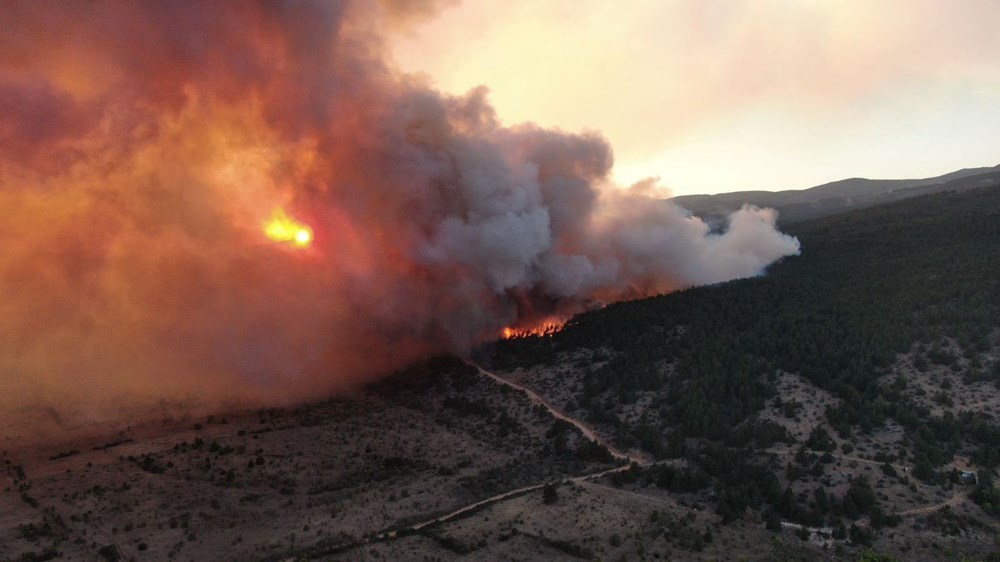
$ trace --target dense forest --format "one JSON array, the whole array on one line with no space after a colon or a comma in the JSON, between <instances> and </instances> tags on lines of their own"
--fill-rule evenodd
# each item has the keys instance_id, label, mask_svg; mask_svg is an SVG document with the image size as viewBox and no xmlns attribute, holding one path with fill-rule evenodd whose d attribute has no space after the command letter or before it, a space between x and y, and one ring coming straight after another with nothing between
<instances>
[{"instance_id":1,"label":"dense forest","mask_svg":"<svg viewBox=\"0 0 1000 562\"><path fill-rule=\"evenodd\" d=\"M718 511L728 519L765 504L792 520L815 522L824 514L809 513L789 500L755 449L791 439L781 427L756 417L766 403L780 402L775 383L778 373L795 373L842 400L824 413L829 427L842 438L873 432L892 419L906 429L916 476L930 483L947 478L941 467L962 449L987 471L1000 465L1000 429L990 415L968 411L940 416L904 396L907 381L886 377L899 354L918 350L918 362L952 366L969 380L1000 381L1000 366L984 353L997 343L996 329L1000 326L1000 185L958 193L941 193L788 226L786 230L800 239L802 254L777 263L762 276L614 305L576 316L559 333L505 340L479 350L480 359L506 370L554 362L573 353L588 353L579 390L565 407L614 432L619 445L641 447L657 458L686 457L719 485ZM873 522L892 522L867 501L823 500L824 512L874 515ZM622 407L651 392L654 398L640 423L623 420ZM981 499L993 510L1000 496L989 478L981 478ZM652 473L646 477L673 487L674 478ZM822 452L822 435L807 446ZM861 482L856 498L868 498Z\"/></svg>"}]
</instances>

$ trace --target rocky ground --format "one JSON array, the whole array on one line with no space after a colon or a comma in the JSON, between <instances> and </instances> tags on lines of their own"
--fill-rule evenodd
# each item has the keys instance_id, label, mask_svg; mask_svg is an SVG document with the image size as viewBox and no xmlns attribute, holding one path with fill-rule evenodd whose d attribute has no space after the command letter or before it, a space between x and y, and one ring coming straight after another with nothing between
<instances>
[{"instance_id":1,"label":"rocky ground","mask_svg":"<svg viewBox=\"0 0 1000 562\"><path fill-rule=\"evenodd\" d=\"M829 529L805 529L787 522L779 532L768 530L757 512L724 526L713 510L712 491L676 495L639 481L614 477L581 478L621 465L521 391L502 385L470 368L450 368L398 377L355 394L292 410L264 410L194 419L163 420L102 436L32 447L9 447L0 457L0 560L377 560L775 560L856 560L863 549L848 539L834 539ZM873 547L906 560L980 559L996 545L997 525L967 498L972 486L964 482L930 486L911 477L908 459L884 459L904 446L905 435L895 424L846 440L829 431L834 447L824 459L814 451L799 451L815 430L826 427L823 412L837 399L787 372L778 377L781 400L769 403L760 416L786 427L795 440L764 451L794 493L807 498L820 486L837 496L858 475L868 476L886 512L901 515L902 523L878 534ZM1000 405L993 383L964 379L945 366L913 367L919 351L900 357L892 374L907 377L909 391L940 407L994 409ZM581 357L568 357L555 365L500 374L533 389L559 410L572 399ZM436 523L434 519L468 504L521 488L525 491ZM796 462L813 468L793 478L780 469ZM952 407L932 400L944 380ZM624 416L641 417L641 396ZM960 454L952 464L963 469L969 461Z\"/></svg>"}]
</instances>

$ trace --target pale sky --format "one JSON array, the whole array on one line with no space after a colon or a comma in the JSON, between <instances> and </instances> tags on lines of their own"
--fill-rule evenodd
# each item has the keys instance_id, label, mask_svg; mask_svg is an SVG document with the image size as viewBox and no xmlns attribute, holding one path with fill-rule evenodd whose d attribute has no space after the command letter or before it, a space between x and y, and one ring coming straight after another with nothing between
<instances>
[{"instance_id":1,"label":"pale sky","mask_svg":"<svg viewBox=\"0 0 1000 562\"><path fill-rule=\"evenodd\" d=\"M933 176L966 167L991 166L1000 163L1000 0L566 0L465 0L393 41L394 58L403 71L426 74L441 90L457 94L485 84L502 122L511 125L527 121L571 131L598 130L608 138L615 150L615 179L625 185L653 175L676 194L711 193L750 189L797 189L847 177L908 178Z\"/></svg>"}]
</instances>

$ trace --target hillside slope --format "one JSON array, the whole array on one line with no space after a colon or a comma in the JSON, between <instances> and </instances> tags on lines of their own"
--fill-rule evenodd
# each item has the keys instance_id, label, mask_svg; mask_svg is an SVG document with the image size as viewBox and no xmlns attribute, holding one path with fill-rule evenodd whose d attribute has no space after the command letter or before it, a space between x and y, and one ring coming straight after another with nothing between
<instances>
[{"instance_id":1,"label":"hillside slope","mask_svg":"<svg viewBox=\"0 0 1000 562\"><path fill-rule=\"evenodd\" d=\"M747 510L797 526L878 529L903 524L890 535L901 536L926 524L889 515L935 514L946 505L965 505L957 510L980 526L999 494L988 478L1000 463L1000 402L995 395L1000 382L1000 184L988 188L934 194L797 224L788 229L802 241L802 255L774 265L766 276L611 306L579 316L557 334L499 342L488 356L494 365L547 393L549 400L600 426L619 447L637 447L660 459L682 458L710 475L716 512L727 522L741 518ZM846 490L862 479L883 490L873 511L843 507ZM954 489L959 468L983 471L978 489ZM903 545L876 533L875 545L904 554ZM965 497L983 503L983 509L960 503ZM919 507L920 498L940 498L929 507ZM656 481L656 474L637 475L638 482ZM982 539L979 548L993 548L991 540ZM822 503L812 497L824 490ZM905 559L922 559L911 551Z\"/></svg>"}]
</instances>

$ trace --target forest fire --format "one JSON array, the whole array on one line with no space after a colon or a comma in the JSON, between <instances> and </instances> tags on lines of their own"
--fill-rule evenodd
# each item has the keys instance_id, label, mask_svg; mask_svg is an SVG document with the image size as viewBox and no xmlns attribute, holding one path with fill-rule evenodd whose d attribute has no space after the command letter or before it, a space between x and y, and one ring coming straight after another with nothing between
<instances>
[{"instance_id":1,"label":"forest fire","mask_svg":"<svg viewBox=\"0 0 1000 562\"><path fill-rule=\"evenodd\" d=\"M289 402L335 392L438 352L461 352L495 337L556 333L562 319L534 323L540 309L573 315L598 298L608 302L759 274L771 261L798 252L798 241L777 231L773 211L748 207L733 214L722 235L684 210L641 189L613 185L611 146L597 133L574 134L529 124L506 128L481 87L462 95L446 94L397 71L382 37L414 2L337 2L16 2L0 11L0 28L19 30L0 40L0 243L0 320L18 330L0 330L0 425L27 406L57 408L65 420L69 403L78 405L82 416L116 415L123 406L198 396L206 406L233 399ZM260 242L263 234L276 249L241 251ZM284 249L310 250L304 261Z\"/></svg>"},{"instance_id":2,"label":"forest fire","mask_svg":"<svg viewBox=\"0 0 1000 562\"><path fill-rule=\"evenodd\" d=\"M502 332L504 339L513 339L536 336L546 336L555 334L559 332L564 328L566 321L565 319L551 317L543 320L533 325L516 327L509 326L504 328Z\"/></svg>"}]
</instances>

